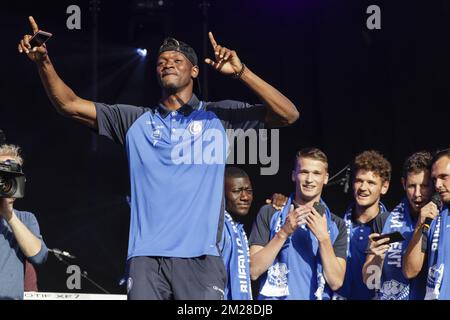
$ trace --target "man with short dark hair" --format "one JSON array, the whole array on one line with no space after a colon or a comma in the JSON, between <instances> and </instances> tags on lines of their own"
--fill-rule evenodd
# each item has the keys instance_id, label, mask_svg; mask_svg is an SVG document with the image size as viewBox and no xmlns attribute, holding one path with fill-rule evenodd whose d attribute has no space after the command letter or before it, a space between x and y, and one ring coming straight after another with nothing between
<instances>
[{"instance_id":1,"label":"man with short dark hair","mask_svg":"<svg viewBox=\"0 0 450 320\"><path fill-rule=\"evenodd\" d=\"M222 235L223 221L224 170L228 148L226 129L258 129L264 126L283 126L294 123L300 115L293 103L276 89L259 77L241 62L236 52L218 44L211 33L208 34L214 51L215 59L204 59L206 63L220 73L241 81L259 97L263 104L255 105L243 102L229 100L214 102L200 101L193 92L193 85L199 74L198 58L193 49L186 43L167 37L158 52L156 74L162 93L161 102L152 108L118 104L112 105L85 100L77 96L58 76L49 58L45 45L32 48L29 42L32 35L25 35L18 46L19 53L25 52L30 59L35 62L49 98L59 113L81 122L104 136L126 147L129 164L131 187L131 217L127 263L129 274L127 285L129 299L222 299L226 276L218 245ZM33 18L28 17L34 34L39 28Z\"/></svg>"},{"instance_id":2,"label":"man with short dark hair","mask_svg":"<svg viewBox=\"0 0 450 320\"><path fill-rule=\"evenodd\" d=\"M250 237L250 248L251 258L250 263L252 280L257 280L262 274L259 299L298 300L323 300L330 299L333 291L341 287L344 279L346 264L347 236L344 222L338 217L332 214L321 197L323 188L328 180L328 159L322 151L316 148L304 148L297 153L295 167L292 173L292 180L295 184L295 192L290 197L282 210L277 210L271 205L265 205L260 209Z\"/></svg>"},{"instance_id":3,"label":"man with short dark hair","mask_svg":"<svg viewBox=\"0 0 450 320\"><path fill-rule=\"evenodd\" d=\"M405 192L405 198L390 212L384 212L376 217L373 227L373 234L369 235L369 249L363 269L363 279L367 286L377 286L379 290L378 300L423 300L425 293L425 272L421 272L422 275L410 280L404 276L402 271L403 263L403 256L414 233L420 231L425 219L420 210L431 201L433 190L431 175L431 165L432 157L429 152L422 151L415 153L408 157L403 166L401 182ZM375 242L374 238L383 234L387 234L398 231L406 240L387 245L388 239L381 239Z\"/></svg>"},{"instance_id":4,"label":"man with short dark hair","mask_svg":"<svg viewBox=\"0 0 450 320\"><path fill-rule=\"evenodd\" d=\"M252 296L249 261L250 257L247 237L242 220L248 215L253 199L253 188L249 177L245 171L237 167L226 167L225 172L225 198L226 202L225 221L224 235L222 247L222 255L227 273L227 283L225 287L225 300L251 300Z\"/></svg>"},{"instance_id":5,"label":"man with short dark hair","mask_svg":"<svg viewBox=\"0 0 450 320\"><path fill-rule=\"evenodd\" d=\"M380 200L382 195L386 194L388 190L391 173L391 166L388 160L378 152L373 150L363 152L355 157L352 167L353 181L353 193L354 201L347 209L344 215L344 219L347 229L349 247L347 255L347 266L344 284L341 289L334 293L333 299L367 300L375 298L375 290L369 290L363 281L362 276L362 270L366 257L366 253L368 242L368 237L372 232L372 225L378 215L387 210Z\"/></svg>"},{"instance_id":6,"label":"man with short dark hair","mask_svg":"<svg viewBox=\"0 0 450 320\"><path fill-rule=\"evenodd\" d=\"M426 290L425 300L450 300L450 221L449 217L450 195L450 148L436 153L432 160L431 175L435 190L439 195L442 205L440 208L436 200L429 203L421 208L420 217L420 221L417 225L412 239L405 254L403 269L405 276L410 279L418 276L425 264L427 273ZM430 223L424 219L427 218L432 219L431 225L425 226ZM424 242L424 238L426 247L423 249Z\"/></svg>"}]
</instances>

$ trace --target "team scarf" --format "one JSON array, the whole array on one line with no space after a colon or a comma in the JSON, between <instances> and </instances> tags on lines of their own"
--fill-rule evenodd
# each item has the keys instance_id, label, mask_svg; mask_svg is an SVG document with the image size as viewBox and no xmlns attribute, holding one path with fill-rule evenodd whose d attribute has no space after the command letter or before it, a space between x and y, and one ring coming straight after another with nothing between
<instances>
[{"instance_id":1,"label":"team scarf","mask_svg":"<svg viewBox=\"0 0 450 320\"><path fill-rule=\"evenodd\" d=\"M289 273L288 254L298 254L292 246L291 234L286 241L272 264L268 269L266 278L262 284L260 295L270 298L286 299L289 295ZM316 255L317 263L316 269L317 279L317 288L314 294L317 300L331 299L331 290L327 285L323 273L323 268L320 257L318 241L309 229L309 234L312 241L312 252ZM285 223L290 207L295 196L293 193L288 199L286 204L282 210L275 212L271 220L270 229L270 239L272 239ZM326 210L325 215L326 215L328 231L332 244L337 239L338 231L331 219L331 212L322 199L319 201L325 206ZM306 225L303 225L298 228L306 228Z\"/></svg>"},{"instance_id":2,"label":"team scarf","mask_svg":"<svg viewBox=\"0 0 450 320\"><path fill-rule=\"evenodd\" d=\"M352 268L352 261L357 257L351 257L351 240L353 236L353 221L352 223L353 210L355 206L354 201L346 210L344 216L344 221L346 226L347 232L347 258L346 273L343 286L336 292L333 293L333 300L344 300L349 299L350 295L350 288L354 278ZM387 211L385 206L380 200L379 205L379 214Z\"/></svg>"},{"instance_id":3,"label":"team scarf","mask_svg":"<svg viewBox=\"0 0 450 320\"><path fill-rule=\"evenodd\" d=\"M402 273L403 257L406 251L408 244L412 237L415 227L415 223L412 218L409 203L406 196L392 211L386 221L382 231L383 234L391 233L397 231L401 233L405 239L404 241L392 243L386 253L381 276L380 290L378 300L404 300L417 299L420 294L418 290L420 287L420 283L412 283L415 281L419 281L420 279L407 280Z\"/></svg>"},{"instance_id":4,"label":"team scarf","mask_svg":"<svg viewBox=\"0 0 450 320\"><path fill-rule=\"evenodd\" d=\"M426 290L425 300L435 300L439 299L440 293L443 287L449 285L443 282L445 264L444 266L445 257L444 246L446 240L444 236L447 224L448 212L449 214L448 207L444 207L437 218L432 223L428 235L432 235L432 242L428 241L428 246L427 250L428 254L428 272Z\"/></svg>"},{"instance_id":5,"label":"team scarf","mask_svg":"<svg viewBox=\"0 0 450 320\"><path fill-rule=\"evenodd\" d=\"M224 297L229 300L252 300L251 284L250 277L250 258L248 240L242 224L235 222L229 213L225 211L225 233L226 231L231 238L225 237L225 241L230 241L230 245L225 245L222 253L225 257L230 256L229 265L226 266L228 273L228 279Z\"/></svg>"}]
</instances>

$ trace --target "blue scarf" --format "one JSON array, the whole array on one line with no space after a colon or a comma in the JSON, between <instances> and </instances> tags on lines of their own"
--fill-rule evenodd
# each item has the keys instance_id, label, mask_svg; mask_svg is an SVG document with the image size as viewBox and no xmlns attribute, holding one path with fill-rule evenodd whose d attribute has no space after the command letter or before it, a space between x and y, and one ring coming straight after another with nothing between
<instances>
[{"instance_id":1,"label":"blue scarf","mask_svg":"<svg viewBox=\"0 0 450 320\"><path fill-rule=\"evenodd\" d=\"M445 254L444 245L446 240L444 236L446 227L447 226L448 208L444 207L437 218L432 222L428 235L428 239L432 235L431 241L428 241L428 246L427 250L428 256L428 271L425 300L434 300L439 299L440 293L444 287L450 285L442 281L444 276L444 268Z\"/></svg>"},{"instance_id":2,"label":"blue scarf","mask_svg":"<svg viewBox=\"0 0 450 320\"><path fill-rule=\"evenodd\" d=\"M411 216L409 202L405 197L401 203L396 206L387 219L382 231L383 234L397 231L401 233L406 240L400 242L392 243L386 254L383 266L379 296L379 300L410 300L423 299L423 294L420 289L424 289L424 284L420 283L421 278L415 278L411 280L406 279L402 273L403 257L405 252L414 232L415 224Z\"/></svg>"},{"instance_id":3,"label":"blue scarf","mask_svg":"<svg viewBox=\"0 0 450 320\"><path fill-rule=\"evenodd\" d=\"M353 226L352 220L353 210L355 203L353 202L347 209L344 215L344 219L347 230L347 241L348 245L347 252L347 261L345 277L343 286L338 291L333 294L333 300L358 299L371 299L374 297L375 293L368 289L362 280L362 268L365 261L366 254L363 252L367 249L368 239L365 239L364 243L361 243L360 247L361 251L352 246L352 240L355 237L362 237L361 233L355 233L356 232ZM387 210L383 203L379 202L379 215ZM366 231L367 232L362 233L364 235L372 233L372 231ZM359 291L360 290L362 292L355 292L355 289Z\"/></svg>"},{"instance_id":4,"label":"blue scarf","mask_svg":"<svg viewBox=\"0 0 450 320\"><path fill-rule=\"evenodd\" d=\"M252 300L251 284L250 277L250 269L249 265L250 259L248 242L246 234L242 224L235 222L229 213L225 211L225 226L224 235L226 232L225 241L230 243L225 243L223 248L222 255L226 266L228 279L225 291L225 300Z\"/></svg>"},{"instance_id":5,"label":"blue scarf","mask_svg":"<svg viewBox=\"0 0 450 320\"><path fill-rule=\"evenodd\" d=\"M296 284L289 281L289 263L288 254L299 254L292 245L291 235L285 242L279 253L270 267L267 272L266 278L261 281L261 288L260 293L263 297L279 299L286 299L289 295L289 284ZM316 256L317 265L316 268L317 280L317 288L314 294L317 300L330 299L331 291L327 285L323 273L323 268L320 257L318 241L311 231L305 225L301 225L294 233L300 231L300 228L307 230L311 240L311 248L307 248ZM275 212L271 220L270 231L270 239L272 239L285 223L294 195L291 195L283 209L280 211ZM334 243L338 234L337 228L331 219L331 212L321 198L320 202L325 206L326 210L325 214L327 219L328 232L332 243Z\"/></svg>"}]
</instances>

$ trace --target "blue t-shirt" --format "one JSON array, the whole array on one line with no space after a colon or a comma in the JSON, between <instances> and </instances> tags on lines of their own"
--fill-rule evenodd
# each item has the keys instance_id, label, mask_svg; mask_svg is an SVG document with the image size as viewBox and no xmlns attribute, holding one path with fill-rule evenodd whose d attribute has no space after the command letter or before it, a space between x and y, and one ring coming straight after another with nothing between
<instances>
[{"instance_id":1,"label":"blue t-shirt","mask_svg":"<svg viewBox=\"0 0 450 320\"><path fill-rule=\"evenodd\" d=\"M25 268L24 264L26 259L22 252L16 239L9 225L4 219L0 217L0 300L5 299L12 299L19 300L23 299L24 287L24 272ZM39 226L35 216L31 213L14 210L16 216L34 235L40 239L42 244L40 252L27 260L34 264L41 264L45 262L48 254L48 250L40 234Z\"/></svg>"},{"instance_id":2,"label":"blue t-shirt","mask_svg":"<svg viewBox=\"0 0 450 320\"><path fill-rule=\"evenodd\" d=\"M223 226L223 198L224 170L228 148L225 129L237 129L262 128L266 109L261 105L256 106L236 101L200 102L194 94L190 101L176 111L170 111L162 105L152 109L127 105L109 105L96 103L98 133L111 139L118 143L125 145L129 164L131 187L131 216L128 252L128 259L137 256L158 256L187 258L208 255L219 256L218 243L220 239Z\"/></svg>"}]
</instances>

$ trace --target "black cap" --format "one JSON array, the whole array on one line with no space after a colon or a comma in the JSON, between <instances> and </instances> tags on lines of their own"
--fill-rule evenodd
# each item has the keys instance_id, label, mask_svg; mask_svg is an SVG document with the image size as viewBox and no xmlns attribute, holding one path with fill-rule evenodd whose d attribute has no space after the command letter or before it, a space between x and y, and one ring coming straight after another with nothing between
<instances>
[{"instance_id":1,"label":"black cap","mask_svg":"<svg viewBox=\"0 0 450 320\"><path fill-rule=\"evenodd\" d=\"M164 43L160 46L159 50L159 54L160 54L167 51L177 51L181 53L186 56L190 62L194 65L198 65L198 59L194 49L187 44L181 41L176 40L175 38L169 37L164 39Z\"/></svg>"}]
</instances>

